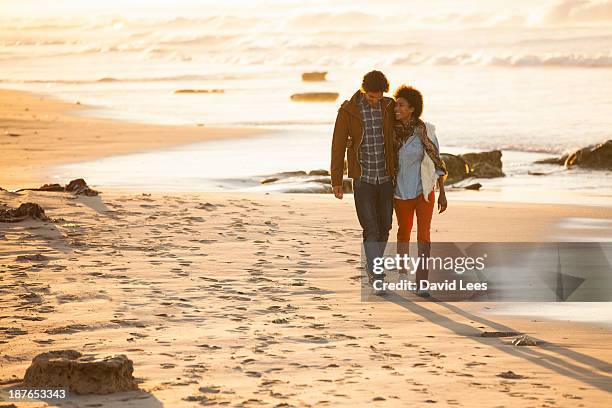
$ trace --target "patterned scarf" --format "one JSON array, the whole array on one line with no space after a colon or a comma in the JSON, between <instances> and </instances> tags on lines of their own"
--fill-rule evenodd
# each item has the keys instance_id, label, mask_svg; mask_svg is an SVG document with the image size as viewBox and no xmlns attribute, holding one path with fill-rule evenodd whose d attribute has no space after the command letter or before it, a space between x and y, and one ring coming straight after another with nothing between
<instances>
[{"instance_id":1,"label":"patterned scarf","mask_svg":"<svg viewBox=\"0 0 612 408\"><path fill-rule=\"evenodd\" d=\"M426 125L422 120L417 118L411 120L405 124L397 120L394 125L395 135L394 141L396 162L394 178L395 185L399 169L399 152L404 143L414 134L415 128L418 129L417 133L420 139L426 153L434 163L436 169L443 170L445 179L448 174L445 163L441 160L438 149L428 136Z\"/></svg>"}]
</instances>

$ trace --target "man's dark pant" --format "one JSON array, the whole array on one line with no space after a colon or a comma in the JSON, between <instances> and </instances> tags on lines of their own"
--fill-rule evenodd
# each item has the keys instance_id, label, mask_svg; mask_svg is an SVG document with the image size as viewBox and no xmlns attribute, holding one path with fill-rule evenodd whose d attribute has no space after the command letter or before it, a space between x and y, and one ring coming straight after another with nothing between
<instances>
[{"instance_id":1,"label":"man's dark pant","mask_svg":"<svg viewBox=\"0 0 612 408\"><path fill-rule=\"evenodd\" d=\"M392 226L393 204L393 187L391 181L380 184L371 184L355 178L353 185L355 205L358 218L363 231L363 240L367 263L367 268L368 274L372 273L373 262L375 257L383 256L385 247L389 236L389 232Z\"/></svg>"}]
</instances>

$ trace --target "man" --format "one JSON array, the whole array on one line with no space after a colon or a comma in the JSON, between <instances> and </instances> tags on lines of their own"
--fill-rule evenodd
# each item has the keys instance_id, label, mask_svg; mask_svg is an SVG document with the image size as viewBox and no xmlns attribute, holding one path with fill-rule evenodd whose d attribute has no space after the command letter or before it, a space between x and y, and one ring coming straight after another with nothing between
<instances>
[{"instance_id":1,"label":"man","mask_svg":"<svg viewBox=\"0 0 612 408\"><path fill-rule=\"evenodd\" d=\"M347 157L348 177L353 179L354 198L357 215L363 231L363 241L366 254L366 269L371 284L377 279L384 279L384 276L374 277L372 269L374 257L382 256L392 224L393 204L393 192L392 177L394 173L393 125L394 119L394 100L382 95L389 90L389 84L384 74L379 71L371 71L363 77L361 89L354 94L350 100L344 102L339 109L333 135L331 154L331 177L333 193L337 199L343 199L343 176L345 152Z\"/></svg>"}]
</instances>

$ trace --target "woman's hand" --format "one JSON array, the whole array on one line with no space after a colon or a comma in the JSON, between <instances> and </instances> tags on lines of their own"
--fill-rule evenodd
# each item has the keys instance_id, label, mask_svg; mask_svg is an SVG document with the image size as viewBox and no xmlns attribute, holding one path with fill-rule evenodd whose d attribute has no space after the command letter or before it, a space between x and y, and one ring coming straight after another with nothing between
<instances>
[{"instance_id":1,"label":"woman's hand","mask_svg":"<svg viewBox=\"0 0 612 408\"><path fill-rule=\"evenodd\" d=\"M438 203L438 207L439 213L441 213L445 211L447 207L447 200L445 195L444 180L444 176L439 176L437 182L439 190Z\"/></svg>"},{"instance_id":2,"label":"woman's hand","mask_svg":"<svg viewBox=\"0 0 612 408\"><path fill-rule=\"evenodd\" d=\"M438 207L439 213L443 213L447 208L447 200L444 191L441 191L438 197Z\"/></svg>"}]
</instances>

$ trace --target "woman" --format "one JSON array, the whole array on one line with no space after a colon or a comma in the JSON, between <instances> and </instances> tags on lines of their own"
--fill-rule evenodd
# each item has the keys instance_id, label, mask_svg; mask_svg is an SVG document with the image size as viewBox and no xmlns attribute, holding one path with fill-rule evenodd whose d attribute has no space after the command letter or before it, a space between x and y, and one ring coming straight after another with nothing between
<instances>
[{"instance_id":1,"label":"woman","mask_svg":"<svg viewBox=\"0 0 612 408\"><path fill-rule=\"evenodd\" d=\"M430 230L435 198L434 191L436 183L439 187L438 206L439 213L445 212L447 205L444 186L444 180L447 173L445 166L439 155L439 146L433 125L423 122L420 118L423 108L423 98L419 91L403 84L393 93L396 100L395 111L396 122L394 126L395 134L395 149L396 159L394 205L399 227L397 237L397 252L402 256L408 252L414 214L416 211L418 251L421 260L416 272L417 294L423 297L429 297L429 291L420 288L420 281L428 279L428 271L426 261L430 254ZM399 273L407 273L404 269Z\"/></svg>"}]
</instances>

